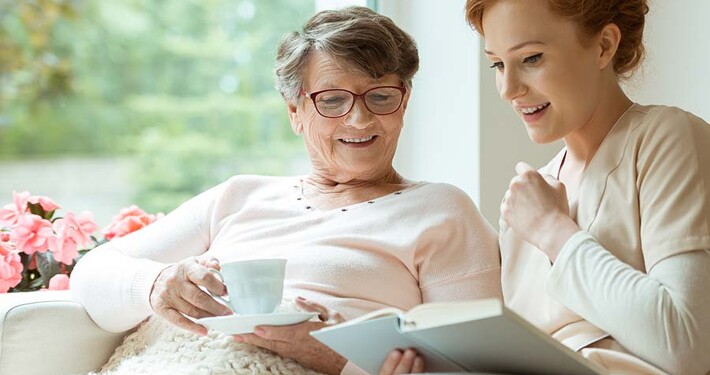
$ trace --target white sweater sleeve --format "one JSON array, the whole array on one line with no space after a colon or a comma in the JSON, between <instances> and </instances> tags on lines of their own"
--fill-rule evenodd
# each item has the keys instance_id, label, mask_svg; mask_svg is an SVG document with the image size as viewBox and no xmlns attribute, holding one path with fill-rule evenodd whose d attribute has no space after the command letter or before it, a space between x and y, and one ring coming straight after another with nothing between
<instances>
[{"instance_id":1,"label":"white sweater sleeve","mask_svg":"<svg viewBox=\"0 0 710 375\"><path fill-rule=\"evenodd\" d=\"M546 282L546 292L570 309L607 332L624 347L641 358L671 373L678 374L710 374L710 302L707 296L707 289L710 284L710 250L697 250L676 255L660 261L646 274L635 269L617 258L604 248L588 232L579 232L570 238L561 250Z\"/></svg>"},{"instance_id":2,"label":"white sweater sleeve","mask_svg":"<svg viewBox=\"0 0 710 375\"><path fill-rule=\"evenodd\" d=\"M89 315L99 326L108 331L115 332L123 332L133 327L152 314L152 309L149 303L149 296L153 283L159 274L168 264L149 260L130 257L106 244L86 254L77 265L70 280L70 289L75 300L83 304Z\"/></svg>"},{"instance_id":3,"label":"white sweater sleeve","mask_svg":"<svg viewBox=\"0 0 710 375\"><path fill-rule=\"evenodd\" d=\"M148 299L154 282L161 271L168 266L188 257L203 254L209 248L209 215L217 188L213 188L185 203L171 213L142 229L124 237L113 240L89 252L77 263L70 280L70 289L75 300L83 304L89 315L100 327L113 332L125 331L135 326L153 313Z\"/></svg>"}]
</instances>

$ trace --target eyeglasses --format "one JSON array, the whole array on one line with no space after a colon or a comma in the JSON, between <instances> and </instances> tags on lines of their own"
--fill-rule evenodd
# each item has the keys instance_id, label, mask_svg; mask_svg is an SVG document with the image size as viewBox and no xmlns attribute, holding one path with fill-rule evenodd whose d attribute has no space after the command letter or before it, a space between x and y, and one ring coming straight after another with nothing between
<instances>
[{"instance_id":1,"label":"eyeglasses","mask_svg":"<svg viewBox=\"0 0 710 375\"><path fill-rule=\"evenodd\" d=\"M359 98L363 101L367 110L376 115L386 115L394 113L400 108L406 91L406 87L390 86L381 86L372 88L361 94L356 94L344 89L332 89L324 90L312 93L307 93L301 90L301 95L308 97L312 100L317 111L322 116L328 118L338 118L347 115L353 108L356 100Z\"/></svg>"}]
</instances>

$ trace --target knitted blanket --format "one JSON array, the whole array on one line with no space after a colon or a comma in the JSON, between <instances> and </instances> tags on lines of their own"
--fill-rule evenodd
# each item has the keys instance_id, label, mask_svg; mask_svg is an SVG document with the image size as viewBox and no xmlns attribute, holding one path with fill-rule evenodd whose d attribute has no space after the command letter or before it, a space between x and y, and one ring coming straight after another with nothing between
<instances>
[{"instance_id":1,"label":"knitted blanket","mask_svg":"<svg viewBox=\"0 0 710 375\"><path fill-rule=\"evenodd\" d=\"M99 373L92 373L88 375L136 375L140 374L163 375L213 375L242 374L317 375L318 373L303 367L293 360L283 358L272 352L251 345L234 342L231 336L214 331L210 331L207 336L200 336L174 326L153 315L133 333L128 335Z\"/></svg>"}]
</instances>

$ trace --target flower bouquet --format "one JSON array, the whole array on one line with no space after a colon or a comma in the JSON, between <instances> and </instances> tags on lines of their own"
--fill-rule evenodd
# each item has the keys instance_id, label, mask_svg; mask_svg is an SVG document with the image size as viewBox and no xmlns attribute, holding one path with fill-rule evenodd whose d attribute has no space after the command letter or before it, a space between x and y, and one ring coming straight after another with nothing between
<instances>
[{"instance_id":1,"label":"flower bouquet","mask_svg":"<svg viewBox=\"0 0 710 375\"><path fill-rule=\"evenodd\" d=\"M62 216L57 216L57 212L61 207L50 198L41 196L34 196L27 192L15 193L13 195L13 203L0 208L0 293L41 290L45 288L59 290L69 288L69 277L76 262L87 252L101 244L143 228L159 218L162 214L155 215L147 214L135 205L122 209L118 215L114 217L112 223L101 231L103 238L99 239L93 235L98 229L91 212L85 211L78 215L68 211Z\"/></svg>"}]
</instances>

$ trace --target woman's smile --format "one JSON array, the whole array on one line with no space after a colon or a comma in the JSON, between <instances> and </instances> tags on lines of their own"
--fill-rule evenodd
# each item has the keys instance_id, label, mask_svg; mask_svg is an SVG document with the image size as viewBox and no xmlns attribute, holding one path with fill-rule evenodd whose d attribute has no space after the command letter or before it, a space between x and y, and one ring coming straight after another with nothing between
<instances>
[{"instance_id":1,"label":"woman's smile","mask_svg":"<svg viewBox=\"0 0 710 375\"><path fill-rule=\"evenodd\" d=\"M377 140L378 136L366 136L368 137L354 138L340 138L339 141L348 147L355 148L363 148L371 146Z\"/></svg>"},{"instance_id":2,"label":"woman's smile","mask_svg":"<svg viewBox=\"0 0 710 375\"><path fill-rule=\"evenodd\" d=\"M537 121L543 117L546 113L548 108L549 108L550 104L549 102L534 106L519 106L518 111L521 115L523 119L526 123L533 123Z\"/></svg>"}]
</instances>

